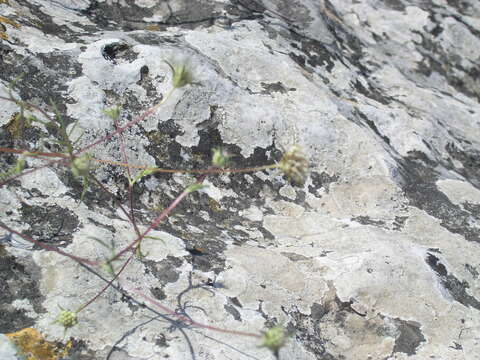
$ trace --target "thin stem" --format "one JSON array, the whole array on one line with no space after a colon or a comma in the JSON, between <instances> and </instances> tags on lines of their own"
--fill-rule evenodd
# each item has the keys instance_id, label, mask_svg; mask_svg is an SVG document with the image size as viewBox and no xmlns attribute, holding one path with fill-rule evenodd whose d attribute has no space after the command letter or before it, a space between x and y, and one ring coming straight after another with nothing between
<instances>
[{"instance_id":1,"label":"thin stem","mask_svg":"<svg viewBox=\"0 0 480 360\"><path fill-rule=\"evenodd\" d=\"M130 219L135 231L138 237L140 233L135 219L133 203L133 186L130 168L128 165L126 168L127 172L128 182L128 194L130 210ZM129 164L127 154L125 148L125 144L124 140L123 133L119 133L119 141L121 152L123 157L123 161L127 164ZM114 121L117 131L120 126L119 125L118 119L116 116Z\"/></svg>"},{"instance_id":2,"label":"thin stem","mask_svg":"<svg viewBox=\"0 0 480 360\"><path fill-rule=\"evenodd\" d=\"M56 252L61 255L68 257L74 261L79 262L93 266L97 266L99 262L92 261L88 259L75 256L65 252L54 246L51 246L43 243L17 231L11 228L2 222L0 220L0 227L9 232L17 235L29 242L37 245L46 250Z\"/></svg>"},{"instance_id":3,"label":"thin stem","mask_svg":"<svg viewBox=\"0 0 480 360\"><path fill-rule=\"evenodd\" d=\"M128 219L131 223L132 221L129 213L121 203L116 197L102 182L98 180L95 176L91 175L91 176L96 183L102 188L102 190L109 194L117 205L118 205L120 209Z\"/></svg>"},{"instance_id":4,"label":"thin stem","mask_svg":"<svg viewBox=\"0 0 480 360\"><path fill-rule=\"evenodd\" d=\"M160 106L169 98L175 89L176 88L172 88L162 100L157 104L152 107L136 118L132 120L112 133L101 138L95 141L73 155L77 156L85 152L103 142L104 142L121 133L130 127L142 121L155 112L158 108Z\"/></svg>"},{"instance_id":5,"label":"thin stem","mask_svg":"<svg viewBox=\"0 0 480 360\"><path fill-rule=\"evenodd\" d=\"M178 317L178 320L184 323L197 327L219 332L237 335L250 337L261 338L262 336L258 334L254 333L225 329L212 326L200 323L193 320L183 315L181 315L175 312L161 304L157 301L148 296L141 292L136 289L129 289L129 291L133 292L142 297L152 304L159 308L163 311L169 314L169 315Z\"/></svg>"},{"instance_id":6,"label":"thin stem","mask_svg":"<svg viewBox=\"0 0 480 360\"><path fill-rule=\"evenodd\" d=\"M159 225L172 211L191 191L187 188L165 209L162 212L150 225L145 232L142 233L139 237L126 247L109 260L110 263L115 260L131 249L143 239L148 233ZM201 184L207 175L203 175L197 180L196 184Z\"/></svg>"},{"instance_id":7,"label":"thin stem","mask_svg":"<svg viewBox=\"0 0 480 360\"><path fill-rule=\"evenodd\" d=\"M104 293L113 283L120 275L124 270L128 264L132 259L134 254L132 252L132 254L125 262L120 269L115 275L102 289L99 293L98 293L91 299L83 305L76 310L76 314L80 312L92 303Z\"/></svg>"},{"instance_id":8,"label":"thin stem","mask_svg":"<svg viewBox=\"0 0 480 360\"><path fill-rule=\"evenodd\" d=\"M241 173L261 171L274 168L278 168L278 164L275 163L256 167L243 168L239 169L231 168L225 168L193 169L175 169L153 168L147 166L141 165L134 165L127 163L107 160L92 158L91 160L102 163L113 165L133 168L138 169L147 169L151 168L153 172L164 173L173 173L196 174L211 174L234 173Z\"/></svg>"},{"instance_id":9,"label":"thin stem","mask_svg":"<svg viewBox=\"0 0 480 360\"><path fill-rule=\"evenodd\" d=\"M17 100L13 98L8 98L6 97L0 96L0 100L4 100L16 103L17 104L22 104L25 106L29 108L33 108L33 109L38 111L47 119L51 122L53 122L53 119L48 115L46 111L35 105L19 100Z\"/></svg>"}]
</instances>

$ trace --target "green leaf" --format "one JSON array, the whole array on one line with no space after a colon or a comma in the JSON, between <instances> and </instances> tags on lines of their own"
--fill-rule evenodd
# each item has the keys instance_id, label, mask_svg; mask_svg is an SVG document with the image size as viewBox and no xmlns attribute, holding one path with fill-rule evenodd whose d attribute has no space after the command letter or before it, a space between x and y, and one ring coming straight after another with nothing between
<instances>
[{"instance_id":1,"label":"green leaf","mask_svg":"<svg viewBox=\"0 0 480 360\"><path fill-rule=\"evenodd\" d=\"M136 177L132 180L130 181L130 185L134 185L137 182L144 177L152 174L156 172L157 168L148 168L139 172Z\"/></svg>"},{"instance_id":2,"label":"green leaf","mask_svg":"<svg viewBox=\"0 0 480 360\"><path fill-rule=\"evenodd\" d=\"M191 193L202 189L207 186L205 186L205 185L197 183L191 185L185 190L189 193Z\"/></svg>"}]
</instances>

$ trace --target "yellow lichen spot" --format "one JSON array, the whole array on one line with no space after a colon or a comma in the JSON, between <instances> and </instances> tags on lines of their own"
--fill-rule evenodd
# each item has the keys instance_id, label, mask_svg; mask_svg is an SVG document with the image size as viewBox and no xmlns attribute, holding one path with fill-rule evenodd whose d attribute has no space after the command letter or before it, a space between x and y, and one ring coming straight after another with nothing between
<instances>
[{"instance_id":1,"label":"yellow lichen spot","mask_svg":"<svg viewBox=\"0 0 480 360\"><path fill-rule=\"evenodd\" d=\"M40 332L33 328L26 328L15 333L5 334L16 346L19 352L28 360L58 360L67 356L73 345L71 341L68 341L66 345L62 347L54 343L46 341L43 337Z\"/></svg>"},{"instance_id":2,"label":"yellow lichen spot","mask_svg":"<svg viewBox=\"0 0 480 360\"><path fill-rule=\"evenodd\" d=\"M160 31L161 29L160 25L153 24L151 25L147 25L145 26L145 30L152 31Z\"/></svg>"},{"instance_id":3,"label":"yellow lichen spot","mask_svg":"<svg viewBox=\"0 0 480 360\"><path fill-rule=\"evenodd\" d=\"M15 22L14 21L2 16L0 16L0 22L3 23L10 25L16 28L20 28L20 24L19 24Z\"/></svg>"},{"instance_id":4,"label":"yellow lichen spot","mask_svg":"<svg viewBox=\"0 0 480 360\"><path fill-rule=\"evenodd\" d=\"M26 126L25 121L25 119L17 112L12 115L9 122L8 122L5 127L9 132L11 136L15 139L21 138L23 134L23 132Z\"/></svg>"},{"instance_id":5,"label":"yellow lichen spot","mask_svg":"<svg viewBox=\"0 0 480 360\"><path fill-rule=\"evenodd\" d=\"M0 39L8 40L8 36L6 33L6 27L2 24L7 24L12 26L16 28L20 28L20 24L17 23L5 17L1 16L0 17ZM9 4L8 3L8 2L1 0L0 0L0 4L3 3Z\"/></svg>"}]
</instances>

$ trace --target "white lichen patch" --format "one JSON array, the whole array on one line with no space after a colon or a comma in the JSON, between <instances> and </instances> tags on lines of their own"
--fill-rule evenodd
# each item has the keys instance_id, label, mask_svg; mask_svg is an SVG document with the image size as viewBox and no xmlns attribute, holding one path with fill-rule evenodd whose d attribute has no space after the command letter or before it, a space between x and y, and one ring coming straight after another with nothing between
<instances>
[{"instance_id":1,"label":"white lichen patch","mask_svg":"<svg viewBox=\"0 0 480 360\"><path fill-rule=\"evenodd\" d=\"M480 204L480 190L479 190L469 183L461 180L446 179L444 180L438 180L436 184L439 190L447 196L451 202L457 205L460 205L467 202L474 204Z\"/></svg>"},{"instance_id":2,"label":"white lichen patch","mask_svg":"<svg viewBox=\"0 0 480 360\"><path fill-rule=\"evenodd\" d=\"M37 318L39 316L38 315L35 311L29 299L17 299L12 302L12 306L16 309L21 310L23 310L27 316L33 319Z\"/></svg>"},{"instance_id":3,"label":"white lichen patch","mask_svg":"<svg viewBox=\"0 0 480 360\"><path fill-rule=\"evenodd\" d=\"M68 190L66 186L61 182L56 173L52 170L48 168L44 168L34 172L28 176L21 177L20 179L22 186L26 189L31 190L36 189L40 191L43 195L49 196L55 198L65 194Z\"/></svg>"}]
</instances>

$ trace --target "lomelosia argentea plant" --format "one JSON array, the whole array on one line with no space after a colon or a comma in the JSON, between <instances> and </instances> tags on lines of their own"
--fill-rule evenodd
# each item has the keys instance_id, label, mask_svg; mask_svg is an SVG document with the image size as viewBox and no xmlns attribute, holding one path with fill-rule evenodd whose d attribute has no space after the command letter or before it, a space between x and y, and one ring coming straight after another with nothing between
<instances>
[{"instance_id":1,"label":"lomelosia argentea plant","mask_svg":"<svg viewBox=\"0 0 480 360\"><path fill-rule=\"evenodd\" d=\"M96 241L99 247L109 248L110 255L102 260L86 258L55 245L35 238L9 224L7 219L0 220L0 226L11 237L19 237L32 244L34 248L56 253L77 263L94 276L102 280L104 284L91 299L78 305L76 309L65 309L58 303L58 312L55 316L55 322L64 328L65 333L74 326L82 326L82 312L87 308L94 308L96 300L110 288L120 293L132 302L149 310L157 317L164 319L184 332L186 328L207 329L255 339L253 346L259 345L269 348L278 358L279 350L287 341L288 335L285 329L279 324L268 329L257 333L246 332L234 329L214 327L194 320L183 311L170 309L140 289L122 286L122 273L132 262L144 260L145 255L142 250L142 244L146 241L159 241L151 233L191 194L202 189L206 178L229 173L250 173L272 169L278 169L293 183L302 183L306 175L308 163L300 148L295 146L285 152L278 162L247 168L230 168L231 155L221 147L212 149L211 165L204 169L170 169L142 166L130 163L127 153L123 134L126 130L135 126L154 113L166 102L174 91L185 86L195 86L195 81L188 64L166 62L171 71L172 86L170 90L159 102L128 122L121 124L121 110L117 107L106 109L105 113L113 120L114 130L83 147L79 147L81 136L72 139L76 124L67 124L53 102L48 110L14 97L12 90L7 96L0 96L0 101L17 104L19 110L9 124L11 136L17 139L14 147L0 147L0 153L14 161L10 168L4 169L0 177L0 187L15 193L15 185L18 180L42 169L49 168L63 169L69 173L76 183L80 184L78 196L79 201L83 202L87 193L91 196L107 196L112 200L116 208L129 223L132 231L132 240L126 245L118 249L101 239L85 239L85 241ZM191 184L185 187L166 208L160 209L147 226L139 220L135 206L135 188L139 182L149 177L164 173L185 174L192 179ZM127 205L94 174L103 166L113 166L123 168L127 179ZM48 147L29 148L21 139L24 132L35 127L46 129L49 134L54 134L56 143ZM92 153L95 148L112 139L116 140L121 153L122 162L97 158ZM15 194L24 203L28 205L19 192ZM15 86L15 81L11 86L11 91ZM36 165L30 166L29 161Z\"/></svg>"}]
</instances>

